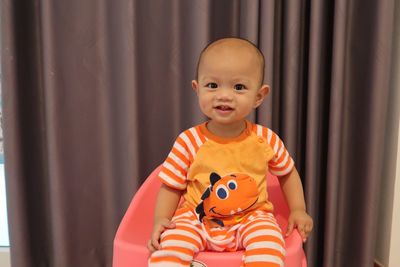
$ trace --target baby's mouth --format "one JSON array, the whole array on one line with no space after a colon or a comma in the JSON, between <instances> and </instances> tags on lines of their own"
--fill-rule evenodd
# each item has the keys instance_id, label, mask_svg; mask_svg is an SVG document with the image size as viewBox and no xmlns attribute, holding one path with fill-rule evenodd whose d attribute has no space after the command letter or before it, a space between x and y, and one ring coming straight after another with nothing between
<instances>
[{"instance_id":1,"label":"baby's mouth","mask_svg":"<svg viewBox=\"0 0 400 267\"><path fill-rule=\"evenodd\" d=\"M225 105L220 105L218 106L217 106L214 108L222 111L228 111L233 110L233 108L229 106Z\"/></svg>"}]
</instances>

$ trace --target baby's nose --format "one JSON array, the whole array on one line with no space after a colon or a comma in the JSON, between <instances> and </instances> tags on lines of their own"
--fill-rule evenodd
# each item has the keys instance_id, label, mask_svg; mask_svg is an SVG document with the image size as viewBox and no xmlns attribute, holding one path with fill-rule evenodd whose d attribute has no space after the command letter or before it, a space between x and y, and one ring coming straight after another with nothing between
<instances>
[{"instance_id":1,"label":"baby's nose","mask_svg":"<svg viewBox=\"0 0 400 267\"><path fill-rule=\"evenodd\" d=\"M217 99L219 100L223 100L227 101L228 99L228 101L232 100L233 96L231 90L226 89L223 89L219 90L219 91L217 95Z\"/></svg>"}]
</instances>

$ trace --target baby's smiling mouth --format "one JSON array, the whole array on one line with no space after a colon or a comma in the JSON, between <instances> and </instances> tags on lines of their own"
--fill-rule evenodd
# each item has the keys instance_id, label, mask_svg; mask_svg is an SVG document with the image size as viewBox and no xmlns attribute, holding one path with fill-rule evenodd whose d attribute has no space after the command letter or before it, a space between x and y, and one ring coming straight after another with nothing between
<instances>
[{"instance_id":1,"label":"baby's smiling mouth","mask_svg":"<svg viewBox=\"0 0 400 267\"><path fill-rule=\"evenodd\" d=\"M233 110L233 108L229 106L225 105L217 105L219 106L215 106L214 108L222 111L228 111Z\"/></svg>"}]
</instances>

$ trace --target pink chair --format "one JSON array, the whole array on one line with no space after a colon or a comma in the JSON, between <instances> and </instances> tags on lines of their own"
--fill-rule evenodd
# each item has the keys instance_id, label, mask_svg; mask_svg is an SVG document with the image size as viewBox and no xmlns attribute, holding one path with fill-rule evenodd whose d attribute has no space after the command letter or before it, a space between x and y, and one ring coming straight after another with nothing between
<instances>
[{"instance_id":1,"label":"pink chair","mask_svg":"<svg viewBox=\"0 0 400 267\"><path fill-rule=\"evenodd\" d=\"M119 227L114 240L113 263L113 267L146 267L149 254L146 245L151 233L156 196L161 183L157 177L161 167L157 167L147 179L140 188L134 197ZM276 177L268 174L268 187L269 197L275 207L274 213L279 224L283 231L286 229L289 211L278 181ZM219 266L240 266L243 252L205 252L197 253L195 260L205 263L208 267ZM286 246L286 250L285 267L307 267L306 259L303 250L301 237L297 231L294 231L289 237L285 238Z\"/></svg>"}]
</instances>

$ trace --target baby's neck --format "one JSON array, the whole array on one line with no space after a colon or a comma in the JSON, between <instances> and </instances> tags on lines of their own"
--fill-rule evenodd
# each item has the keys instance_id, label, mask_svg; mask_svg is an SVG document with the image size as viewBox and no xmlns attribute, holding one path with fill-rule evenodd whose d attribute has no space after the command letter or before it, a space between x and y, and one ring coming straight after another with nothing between
<instances>
[{"instance_id":1,"label":"baby's neck","mask_svg":"<svg viewBox=\"0 0 400 267\"><path fill-rule=\"evenodd\" d=\"M246 121L244 120L240 122L229 124L222 124L216 123L212 120L207 123L207 128L211 133L220 137L225 137L230 138L239 136L246 128Z\"/></svg>"}]
</instances>

